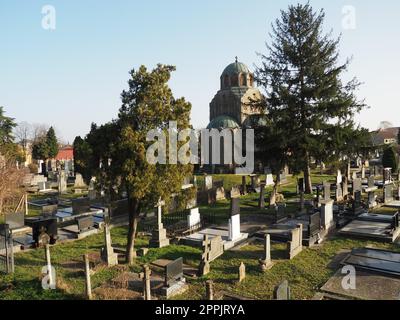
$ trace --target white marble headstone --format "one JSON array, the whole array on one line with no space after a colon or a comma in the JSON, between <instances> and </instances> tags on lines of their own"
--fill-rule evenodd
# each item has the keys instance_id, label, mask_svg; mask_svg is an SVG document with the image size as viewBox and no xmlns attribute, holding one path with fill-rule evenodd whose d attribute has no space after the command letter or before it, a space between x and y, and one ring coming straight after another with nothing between
<instances>
[{"instance_id":1,"label":"white marble headstone","mask_svg":"<svg viewBox=\"0 0 400 320\"><path fill-rule=\"evenodd\" d=\"M233 241L239 238L241 234L240 227L240 214L238 214L231 217L229 221L229 240L232 241Z\"/></svg>"}]
</instances>

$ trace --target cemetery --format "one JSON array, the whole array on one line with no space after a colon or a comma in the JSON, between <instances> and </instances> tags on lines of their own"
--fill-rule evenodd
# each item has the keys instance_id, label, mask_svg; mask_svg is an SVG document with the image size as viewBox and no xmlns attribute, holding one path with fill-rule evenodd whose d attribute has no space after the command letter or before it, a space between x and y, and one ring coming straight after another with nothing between
<instances>
[{"instance_id":1,"label":"cemetery","mask_svg":"<svg viewBox=\"0 0 400 320\"><path fill-rule=\"evenodd\" d=\"M365 29L352 27L356 14L365 15L367 10L356 10L351 5L340 8L330 4L326 20L325 9L314 9L309 2L288 5L280 10L270 3L248 4L234 14L233 8L241 8L242 3L210 5L206 2L191 12L193 4L188 4L183 26L181 18L166 22L179 15L180 5L166 3L162 10L151 8L151 20L146 14L147 4L143 3L133 20L130 2L110 7L108 14L121 20L119 24L105 24L84 5L73 27L62 27L56 32L55 7L46 4L42 9L41 33L51 29L54 36L37 39L38 32L31 32L24 47L1 61L16 59L4 67L6 100L0 103L0 300L93 300L173 301L184 300L228 301L271 300L400 300L400 128L382 118L377 130L370 122L389 113L380 104L396 107L387 85L375 86L389 68L368 59L374 74L360 73L365 79L346 73L361 69L350 67L352 61L341 54L354 51L357 63L364 61L362 43L351 49L347 30L356 29L361 36ZM208 77L227 54L221 50L232 35L244 58L255 52L258 59L247 65L236 56L213 80ZM13 27L4 41L7 48L19 48L15 41L28 38L23 32L30 24ZM41 54L51 52L45 45L63 34L54 62ZM342 11L341 30L333 24L330 10ZM21 61L40 70L41 74L23 74L24 66ZM144 64L154 60L148 48L162 57L153 68ZM178 59L170 52L183 44L185 49ZM175 315L163 302L158 312ZM115 95L123 73L127 78L119 94ZM69 9L65 5L59 15L63 24ZM210 13L218 17L218 33L212 21ZM163 64L164 54L178 65ZM203 26L204 35L218 36L192 37ZM208 94L208 107L197 110ZM38 61L28 61L22 53L34 58L44 56ZM43 52L37 53L33 43L40 43ZM268 14L268 28L259 12ZM233 30L229 23L237 23L239 17L241 26ZM82 20L96 27L83 29ZM99 53L88 64L84 58L93 56L93 52ZM196 46L190 45L186 38L196 38ZM369 113L363 113L372 102L376 104ZM19 20L13 17L5 21L11 25ZM265 52L253 51L265 43ZM31 22L29 13L36 4L24 11ZM346 11L353 8L354 16L347 16ZM258 34L268 35L267 39L257 39ZM389 45L395 37L387 35ZM207 62L204 53L213 56ZM57 68L45 69L55 63Z\"/></svg>"},{"instance_id":2,"label":"cemetery","mask_svg":"<svg viewBox=\"0 0 400 320\"><path fill-rule=\"evenodd\" d=\"M368 205L370 185L363 189L350 183L349 193L337 202L329 184L339 179L333 175L319 175L315 173L313 177L314 194L304 196L298 179L290 175L286 177L286 183L279 187L286 201L270 207L268 196L273 188L264 184L267 175L259 175L260 179L247 176L213 175L214 181L218 181L218 188L224 188L226 196L208 204L201 204L181 212L164 212L165 203L157 203L153 210L142 215L136 246L136 258L133 266L126 266L124 246L126 242L127 202L123 200L115 202L110 206L104 198L90 200L87 196L70 193L73 186L67 187L67 192L52 195L28 194L27 200L28 214L24 212L7 215L1 231L1 287L6 288L9 281L21 277L30 279L29 294L45 295L50 298L131 299L206 299L205 290L212 280L212 299L322 299L342 299L344 294L336 287L341 276L339 263L332 269L332 262L345 251L351 254L357 248L373 247L361 261L348 257L363 274L376 271L365 265L376 265L369 257L377 252L392 252L392 258L376 257L385 260L395 259L395 252L399 252L399 216L394 208L386 206L382 188L373 188L377 204L371 210ZM40 288L40 279L35 280L35 270L46 264L43 248L49 247L51 263L57 269L57 289L43 293ZM391 297L391 292L397 288L392 280L399 271L389 264L382 274L370 277L383 288L383 296ZM16 287L0 291L0 297L24 294ZM292 268L302 275L299 283L293 283ZM242 184L246 183L246 195L233 191ZM370 284L360 284L360 293L355 294L355 298L364 298L363 287ZM196 175L197 185L212 179ZM354 205L353 188L356 195L361 193L361 202ZM260 193L265 197L264 206L260 207ZM26 272L27 260L33 269ZM89 271L85 273L86 254ZM391 287L384 289L390 279ZM77 272L77 279L69 278Z\"/></svg>"}]
</instances>

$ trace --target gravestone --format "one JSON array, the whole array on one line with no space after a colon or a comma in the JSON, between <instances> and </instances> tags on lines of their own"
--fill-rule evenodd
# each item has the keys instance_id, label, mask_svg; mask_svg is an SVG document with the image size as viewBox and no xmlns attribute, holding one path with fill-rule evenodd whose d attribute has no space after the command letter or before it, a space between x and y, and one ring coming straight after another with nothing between
<instances>
[{"instance_id":1,"label":"gravestone","mask_svg":"<svg viewBox=\"0 0 400 320\"><path fill-rule=\"evenodd\" d=\"M114 252L114 250L112 246L112 242L111 237L110 228L108 223L104 223L104 238L105 246L101 251L101 256L103 261L106 262L109 267L112 266L118 265L118 254Z\"/></svg>"},{"instance_id":2,"label":"gravestone","mask_svg":"<svg viewBox=\"0 0 400 320\"><path fill-rule=\"evenodd\" d=\"M343 193L342 186L339 182L336 186L336 190L335 195L336 201L339 202L343 201Z\"/></svg>"},{"instance_id":3,"label":"gravestone","mask_svg":"<svg viewBox=\"0 0 400 320\"><path fill-rule=\"evenodd\" d=\"M393 192L393 184L387 184L385 185L384 186L384 203L387 204L394 201Z\"/></svg>"},{"instance_id":4,"label":"gravestone","mask_svg":"<svg viewBox=\"0 0 400 320\"><path fill-rule=\"evenodd\" d=\"M170 287L183 279L183 258L178 258L178 259L166 265L165 270L164 286L166 287Z\"/></svg>"},{"instance_id":5,"label":"gravestone","mask_svg":"<svg viewBox=\"0 0 400 320\"><path fill-rule=\"evenodd\" d=\"M371 209L377 206L376 195L374 190L370 191L368 191L368 208Z\"/></svg>"},{"instance_id":6,"label":"gravestone","mask_svg":"<svg viewBox=\"0 0 400 320\"><path fill-rule=\"evenodd\" d=\"M195 228L200 227L201 223L201 217L199 212L199 208L192 208L194 209L190 209L190 213L187 218L188 222L188 228L191 229Z\"/></svg>"},{"instance_id":7,"label":"gravestone","mask_svg":"<svg viewBox=\"0 0 400 320\"><path fill-rule=\"evenodd\" d=\"M95 200L97 197L97 192L95 188L95 184L96 180L95 177L92 177L89 184L88 191L88 198L91 200Z\"/></svg>"},{"instance_id":8,"label":"gravestone","mask_svg":"<svg viewBox=\"0 0 400 320\"><path fill-rule=\"evenodd\" d=\"M262 271L266 271L272 268L273 265L271 257L271 249L270 238L270 234L266 234L264 237L264 247L263 256L259 261L261 268Z\"/></svg>"},{"instance_id":9,"label":"gravestone","mask_svg":"<svg viewBox=\"0 0 400 320\"><path fill-rule=\"evenodd\" d=\"M240 192L240 187L236 186L233 186L230 192L230 198L236 198L240 197L241 193Z\"/></svg>"},{"instance_id":10,"label":"gravestone","mask_svg":"<svg viewBox=\"0 0 400 320\"><path fill-rule=\"evenodd\" d=\"M37 183L39 190L40 191L46 191L51 190L51 183L46 181L47 182L38 182L38 185Z\"/></svg>"},{"instance_id":11,"label":"gravestone","mask_svg":"<svg viewBox=\"0 0 400 320\"><path fill-rule=\"evenodd\" d=\"M163 227L162 218L162 205L160 202L157 207L157 229L152 232L152 237L150 241L150 247L153 248L160 248L168 246L170 244L170 240L167 237L167 232L165 228Z\"/></svg>"},{"instance_id":12,"label":"gravestone","mask_svg":"<svg viewBox=\"0 0 400 320\"><path fill-rule=\"evenodd\" d=\"M392 182L392 168L384 168L384 184L388 184Z\"/></svg>"},{"instance_id":13,"label":"gravestone","mask_svg":"<svg viewBox=\"0 0 400 320\"><path fill-rule=\"evenodd\" d=\"M365 167L363 164L361 171L361 179L365 179L366 175L366 172Z\"/></svg>"},{"instance_id":14,"label":"gravestone","mask_svg":"<svg viewBox=\"0 0 400 320\"><path fill-rule=\"evenodd\" d=\"M56 204L52 205L48 205L42 206L42 216L46 217L50 217L56 215L58 211L58 205Z\"/></svg>"},{"instance_id":15,"label":"gravestone","mask_svg":"<svg viewBox=\"0 0 400 320\"><path fill-rule=\"evenodd\" d=\"M354 178L352 183L353 187L353 195L355 195L355 193L359 191L362 192L362 180L358 178L355 179Z\"/></svg>"},{"instance_id":16,"label":"gravestone","mask_svg":"<svg viewBox=\"0 0 400 320\"><path fill-rule=\"evenodd\" d=\"M265 184L262 183L260 186L260 193L258 206L260 209L264 209L265 207Z\"/></svg>"},{"instance_id":17,"label":"gravestone","mask_svg":"<svg viewBox=\"0 0 400 320\"><path fill-rule=\"evenodd\" d=\"M213 189L209 191L211 192L215 192L215 196L214 196L216 200L217 201L224 200L225 198L225 191L223 187L219 187L217 188L213 188Z\"/></svg>"},{"instance_id":18,"label":"gravestone","mask_svg":"<svg viewBox=\"0 0 400 320\"><path fill-rule=\"evenodd\" d=\"M322 198L326 201L331 199L331 184L327 182L324 182L323 185L324 194L324 198Z\"/></svg>"},{"instance_id":19,"label":"gravestone","mask_svg":"<svg viewBox=\"0 0 400 320\"><path fill-rule=\"evenodd\" d=\"M40 235L44 233L46 233L50 238L49 244L54 244L56 241L58 234L57 218L52 218L48 217L50 218L45 218L38 220L33 221L28 224L32 227L32 235L34 244L37 246L40 244Z\"/></svg>"},{"instance_id":20,"label":"gravestone","mask_svg":"<svg viewBox=\"0 0 400 320\"><path fill-rule=\"evenodd\" d=\"M208 175L207 174L204 178L204 182L205 190L209 190L213 188L213 180L212 176Z\"/></svg>"},{"instance_id":21,"label":"gravestone","mask_svg":"<svg viewBox=\"0 0 400 320\"><path fill-rule=\"evenodd\" d=\"M269 174L266 174L266 178L265 183L266 186L272 186L274 185L274 181L273 176L270 172Z\"/></svg>"},{"instance_id":22,"label":"gravestone","mask_svg":"<svg viewBox=\"0 0 400 320\"><path fill-rule=\"evenodd\" d=\"M375 186L375 177L372 175L370 175L368 179L368 188L374 188Z\"/></svg>"},{"instance_id":23,"label":"gravestone","mask_svg":"<svg viewBox=\"0 0 400 320\"><path fill-rule=\"evenodd\" d=\"M231 213L231 217L229 220L229 239L230 241L234 241L239 238L240 238L241 234L240 225L240 199L238 198L232 198L231 201L231 209L230 207Z\"/></svg>"},{"instance_id":24,"label":"gravestone","mask_svg":"<svg viewBox=\"0 0 400 320\"><path fill-rule=\"evenodd\" d=\"M243 281L245 279L246 275L246 268L243 262L242 261L239 267L238 274L239 272L238 277L238 281L239 283Z\"/></svg>"},{"instance_id":25,"label":"gravestone","mask_svg":"<svg viewBox=\"0 0 400 320\"><path fill-rule=\"evenodd\" d=\"M81 174L80 173L76 173L75 176L74 188L86 188L86 185Z\"/></svg>"},{"instance_id":26,"label":"gravestone","mask_svg":"<svg viewBox=\"0 0 400 320\"><path fill-rule=\"evenodd\" d=\"M62 171L57 175L58 191L61 195L62 194L67 192L67 179L65 171Z\"/></svg>"},{"instance_id":27,"label":"gravestone","mask_svg":"<svg viewBox=\"0 0 400 320\"><path fill-rule=\"evenodd\" d=\"M85 213L89 213L90 211L90 202L89 198L81 198L77 199L73 199L72 202L72 214L75 215Z\"/></svg>"},{"instance_id":28,"label":"gravestone","mask_svg":"<svg viewBox=\"0 0 400 320\"><path fill-rule=\"evenodd\" d=\"M206 233L203 237L203 241L202 244L203 248L202 259L200 263L199 270L199 276L203 276L208 274L210 271L210 259L209 261L210 242Z\"/></svg>"},{"instance_id":29,"label":"gravestone","mask_svg":"<svg viewBox=\"0 0 400 320\"><path fill-rule=\"evenodd\" d=\"M291 299L290 288L287 280L285 280L276 287L274 291L274 299L277 300L289 300Z\"/></svg>"},{"instance_id":30,"label":"gravestone","mask_svg":"<svg viewBox=\"0 0 400 320\"><path fill-rule=\"evenodd\" d=\"M25 213L21 212L17 212L15 213L10 213L5 215L5 223L8 225L10 230L13 230L21 228L25 226Z\"/></svg>"},{"instance_id":31,"label":"gravestone","mask_svg":"<svg viewBox=\"0 0 400 320\"><path fill-rule=\"evenodd\" d=\"M296 228L293 229L289 232L291 233L290 240L287 245L287 255L288 259L292 259L298 254L302 251L302 233L303 228L302 224L298 224Z\"/></svg>"},{"instance_id":32,"label":"gravestone","mask_svg":"<svg viewBox=\"0 0 400 320\"><path fill-rule=\"evenodd\" d=\"M354 195L354 199L353 203L352 208L353 215L357 215L363 212L362 201L362 196L361 191L356 191Z\"/></svg>"},{"instance_id":33,"label":"gravestone","mask_svg":"<svg viewBox=\"0 0 400 320\"><path fill-rule=\"evenodd\" d=\"M279 176L279 180L280 184L288 183L287 182L287 176L285 171L284 170L280 172Z\"/></svg>"},{"instance_id":34,"label":"gravestone","mask_svg":"<svg viewBox=\"0 0 400 320\"><path fill-rule=\"evenodd\" d=\"M88 216L84 217L81 217L76 219L76 220L78 227L79 232L82 233L88 231L92 229L94 225L94 220L93 216Z\"/></svg>"},{"instance_id":35,"label":"gravestone","mask_svg":"<svg viewBox=\"0 0 400 320\"><path fill-rule=\"evenodd\" d=\"M217 236L210 239L209 239L208 235L204 235L203 237L202 248L203 253L202 254L202 259L199 268L199 275L202 276L208 274L210 270L210 262L214 261L216 259L224 253L224 249L223 242L221 236Z\"/></svg>"},{"instance_id":36,"label":"gravestone","mask_svg":"<svg viewBox=\"0 0 400 320\"><path fill-rule=\"evenodd\" d=\"M334 201L332 200L329 200L325 201L321 201L321 226L323 229L328 231L330 229L334 226L333 207Z\"/></svg>"},{"instance_id":37,"label":"gravestone","mask_svg":"<svg viewBox=\"0 0 400 320\"><path fill-rule=\"evenodd\" d=\"M321 217L319 212L317 212L309 216L308 234L310 238L311 238L319 234L321 230Z\"/></svg>"}]
</instances>

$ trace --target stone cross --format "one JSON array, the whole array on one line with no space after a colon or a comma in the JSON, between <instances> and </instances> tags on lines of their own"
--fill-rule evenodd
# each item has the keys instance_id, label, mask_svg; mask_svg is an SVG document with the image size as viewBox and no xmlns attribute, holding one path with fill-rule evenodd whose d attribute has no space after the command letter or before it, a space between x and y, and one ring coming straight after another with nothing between
<instances>
[{"instance_id":1,"label":"stone cross","mask_svg":"<svg viewBox=\"0 0 400 320\"><path fill-rule=\"evenodd\" d=\"M85 291L87 299L90 300L92 299L91 280L91 273L90 269L89 258L87 254L86 254L82 257L84 257L85 271Z\"/></svg>"},{"instance_id":2,"label":"stone cross","mask_svg":"<svg viewBox=\"0 0 400 320\"><path fill-rule=\"evenodd\" d=\"M243 262L242 261L239 267L239 274L238 281L239 283L243 281L245 279L246 275L246 268Z\"/></svg>"},{"instance_id":3,"label":"stone cross","mask_svg":"<svg viewBox=\"0 0 400 320\"><path fill-rule=\"evenodd\" d=\"M213 282L212 280L208 280L207 282L206 280L206 300L210 300L210 301L214 300L214 289Z\"/></svg>"},{"instance_id":4,"label":"stone cross","mask_svg":"<svg viewBox=\"0 0 400 320\"><path fill-rule=\"evenodd\" d=\"M206 233L203 237L203 241L202 243L203 249L202 260L199 267L199 275L202 276L203 276L209 273L210 271L209 253L209 249L210 241L207 234Z\"/></svg>"}]
</instances>

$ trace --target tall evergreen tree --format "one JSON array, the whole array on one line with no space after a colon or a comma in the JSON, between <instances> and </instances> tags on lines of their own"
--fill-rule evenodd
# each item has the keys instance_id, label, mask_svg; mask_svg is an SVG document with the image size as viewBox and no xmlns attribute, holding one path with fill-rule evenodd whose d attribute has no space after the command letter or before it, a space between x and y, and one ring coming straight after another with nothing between
<instances>
[{"instance_id":1,"label":"tall evergreen tree","mask_svg":"<svg viewBox=\"0 0 400 320\"><path fill-rule=\"evenodd\" d=\"M274 126L280 129L286 146L286 152L292 156L293 169L296 173L303 170L307 194L312 192L310 168L311 157L321 160L335 152L346 141L342 140L332 141L332 133L339 137L342 130L354 130L353 118L365 105L363 101L358 101L354 93L359 85L356 79L344 84L340 77L349 64L348 59L344 64L340 64L338 51L339 39L332 39L331 34L324 35L323 31L324 11L314 12L309 4L304 5L300 4L289 7L287 11L281 11L281 16L272 27L272 45L267 45L268 55L261 55L263 65L257 69L256 74L257 80L264 89L267 96L263 108L267 108L269 116Z\"/></svg>"},{"instance_id":2,"label":"tall evergreen tree","mask_svg":"<svg viewBox=\"0 0 400 320\"><path fill-rule=\"evenodd\" d=\"M88 152L82 153L82 163L96 178L98 186L108 193L111 199L119 196L123 192L127 193L129 206L129 225L127 247L127 262L132 263L134 255L134 246L140 212L153 209L160 199L168 203L172 194L179 192L185 177L192 173L192 165L172 164L167 159L167 164L152 164L148 162L146 157L147 149L155 142L147 141L147 135L150 130L157 130L168 133L167 129L170 121L177 121L178 130L190 128L190 115L191 105L183 98L175 99L168 85L171 72L176 69L171 66L159 65L154 70L149 71L142 65L137 71L131 70L128 90L122 93L122 106L119 112L118 119L99 127L93 124L90 132L84 140L89 144L84 148Z\"/></svg>"},{"instance_id":3,"label":"tall evergreen tree","mask_svg":"<svg viewBox=\"0 0 400 320\"><path fill-rule=\"evenodd\" d=\"M59 151L59 147L57 138L53 127L50 127L46 135L46 142L48 149L48 159L55 158L57 155Z\"/></svg>"},{"instance_id":4,"label":"tall evergreen tree","mask_svg":"<svg viewBox=\"0 0 400 320\"><path fill-rule=\"evenodd\" d=\"M399 168L399 157L396 150L394 146L390 146L385 149L383 154L382 163L383 167L388 168L392 168L392 172L396 174Z\"/></svg>"},{"instance_id":5,"label":"tall evergreen tree","mask_svg":"<svg viewBox=\"0 0 400 320\"><path fill-rule=\"evenodd\" d=\"M13 130L16 126L14 119L6 116L5 115L4 107L0 106L0 146L4 146L4 145L12 143L14 139L13 134L12 135Z\"/></svg>"}]
</instances>

